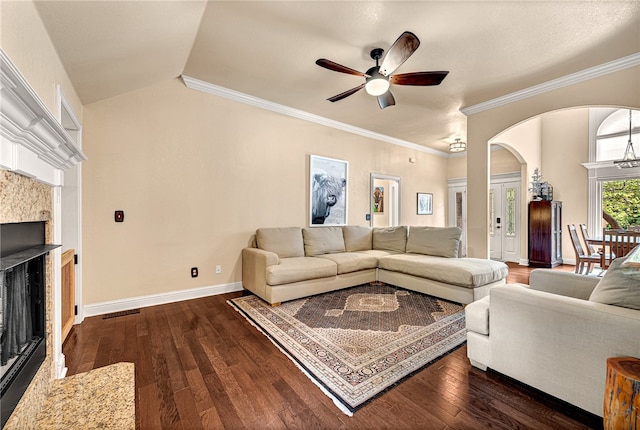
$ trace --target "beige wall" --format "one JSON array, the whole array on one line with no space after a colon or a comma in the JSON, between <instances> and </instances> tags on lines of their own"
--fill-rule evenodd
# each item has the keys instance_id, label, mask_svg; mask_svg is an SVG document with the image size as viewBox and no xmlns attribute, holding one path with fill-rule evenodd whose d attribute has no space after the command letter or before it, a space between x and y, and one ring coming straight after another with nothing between
<instances>
[{"instance_id":1,"label":"beige wall","mask_svg":"<svg viewBox=\"0 0 640 430\"><path fill-rule=\"evenodd\" d=\"M547 112L573 107L596 106L618 106L639 108L640 104L640 67L637 66L582 82L469 116L467 123L468 157L476 161L467 165L468 191L468 210L479 215L468 221L468 250L471 257L488 257L487 213L488 203L487 199L489 167L489 153L488 142L500 133L519 123ZM555 174L546 170L546 175ZM528 165L532 164L525 158Z\"/></svg>"},{"instance_id":2,"label":"beige wall","mask_svg":"<svg viewBox=\"0 0 640 430\"><path fill-rule=\"evenodd\" d=\"M310 153L349 161L348 196L348 224L369 225L364 216L369 212L370 172L401 177L401 224L445 225L447 159L358 136L189 89L177 79L84 107L84 151L90 159L83 164L84 303L88 304L241 281L240 253L257 227L304 226L308 224L308 166ZM434 196L434 216L416 216L416 192L432 192ZM125 211L125 223L114 223L113 214L118 208ZM192 265L200 268L200 277L193 279L189 276ZM214 274L215 265L222 265L222 274ZM409 163L409 157L414 157L417 163Z\"/></svg>"},{"instance_id":3,"label":"beige wall","mask_svg":"<svg viewBox=\"0 0 640 430\"><path fill-rule=\"evenodd\" d=\"M588 211L588 171L580 163L588 162L589 146L589 108L580 108L549 113L543 116L542 139L542 159L541 163L543 180L549 182L554 188L554 200L562 201L563 205L562 214L562 226L563 242L562 247L563 257L575 260L575 255L566 226L571 223L576 224L587 223Z\"/></svg>"},{"instance_id":4,"label":"beige wall","mask_svg":"<svg viewBox=\"0 0 640 430\"><path fill-rule=\"evenodd\" d=\"M57 118L59 114L56 104L56 86L58 83L79 120L82 120L82 105L72 85L33 3L29 1L0 1L0 46L52 114Z\"/></svg>"}]
</instances>

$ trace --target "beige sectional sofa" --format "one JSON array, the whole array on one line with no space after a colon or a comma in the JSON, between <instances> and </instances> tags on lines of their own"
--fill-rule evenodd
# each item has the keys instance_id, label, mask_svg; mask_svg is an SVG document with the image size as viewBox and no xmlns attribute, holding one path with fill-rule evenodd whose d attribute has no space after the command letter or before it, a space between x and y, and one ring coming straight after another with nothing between
<instances>
[{"instance_id":1,"label":"beige sectional sofa","mask_svg":"<svg viewBox=\"0 0 640 430\"><path fill-rule=\"evenodd\" d=\"M491 287L504 283L509 270L504 263L476 258L457 258L460 241L460 229L456 227L407 227L373 228L361 226L345 226L341 227L312 227L262 228L257 230L252 246L242 250L242 280L244 288L272 304L375 281L379 281L461 303L467 304L486 296Z\"/></svg>"},{"instance_id":2,"label":"beige sectional sofa","mask_svg":"<svg viewBox=\"0 0 640 430\"><path fill-rule=\"evenodd\" d=\"M606 361L608 357L625 356L640 357L640 265L625 267L623 259L617 259L602 278L546 269L537 269L531 272L530 285L510 284L492 289L489 296L466 306L467 353L472 365L483 370L490 368L597 415L603 416L604 392L607 372ZM636 253L640 259L640 246Z\"/></svg>"}]
</instances>

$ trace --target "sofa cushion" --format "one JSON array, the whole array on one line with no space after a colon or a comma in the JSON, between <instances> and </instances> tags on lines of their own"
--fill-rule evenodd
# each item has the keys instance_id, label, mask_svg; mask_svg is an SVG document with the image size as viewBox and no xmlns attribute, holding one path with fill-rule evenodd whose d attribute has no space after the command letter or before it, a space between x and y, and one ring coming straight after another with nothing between
<instances>
[{"instance_id":1,"label":"sofa cushion","mask_svg":"<svg viewBox=\"0 0 640 430\"><path fill-rule=\"evenodd\" d=\"M337 264L327 259L312 257L292 257L280 259L279 264L266 267L266 280L267 284L273 286L286 284L320 278L335 276L337 273Z\"/></svg>"},{"instance_id":2,"label":"sofa cushion","mask_svg":"<svg viewBox=\"0 0 640 430\"><path fill-rule=\"evenodd\" d=\"M636 252L640 253L640 247L636 247L627 257L615 259L607 270L602 279L596 286L589 298L590 301L611 305L640 310L640 268L632 266L625 266L624 262Z\"/></svg>"},{"instance_id":3,"label":"sofa cushion","mask_svg":"<svg viewBox=\"0 0 640 430\"><path fill-rule=\"evenodd\" d=\"M343 235L341 227L317 227L315 228L304 228L303 231L304 248L306 256L316 256L331 253L345 252L345 247Z\"/></svg>"},{"instance_id":4,"label":"sofa cushion","mask_svg":"<svg viewBox=\"0 0 640 430\"><path fill-rule=\"evenodd\" d=\"M372 239L373 249L378 250L385 250L404 253L406 249L407 235L407 230L406 226L395 226L397 227L375 228L373 230Z\"/></svg>"},{"instance_id":5,"label":"sofa cushion","mask_svg":"<svg viewBox=\"0 0 640 430\"><path fill-rule=\"evenodd\" d=\"M508 275L508 266L501 262L486 259L470 258L446 258L417 254L397 254L379 258L378 268L398 272L468 288L473 288L502 280Z\"/></svg>"},{"instance_id":6,"label":"sofa cushion","mask_svg":"<svg viewBox=\"0 0 640 430\"><path fill-rule=\"evenodd\" d=\"M304 257L304 247L301 227L287 227L285 228L261 228L256 231L256 241L258 248L268 251L276 253L279 258L296 257Z\"/></svg>"},{"instance_id":7,"label":"sofa cushion","mask_svg":"<svg viewBox=\"0 0 640 430\"><path fill-rule=\"evenodd\" d=\"M406 252L451 258L457 258L460 241L461 229L458 227L445 227L413 226L409 228L409 234L406 246Z\"/></svg>"},{"instance_id":8,"label":"sofa cushion","mask_svg":"<svg viewBox=\"0 0 640 430\"><path fill-rule=\"evenodd\" d=\"M344 226L342 227L346 251L350 252L359 251L371 250L372 248L373 229L371 227L363 226Z\"/></svg>"},{"instance_id":9,"label":"sofa cushion","mask_svg":"<svg viewBox=\"0 0 640 430\"><path fill-rule=\"evenodd\" d=\"M360 270L375 269L377 266L378 258L373 255L369 255L363 252L343 252L345 253L328 254L317 256L320 258L325 258L336 263L338 267L336 272L339 274L355 272Z\"/></svg>"}]
</instances>

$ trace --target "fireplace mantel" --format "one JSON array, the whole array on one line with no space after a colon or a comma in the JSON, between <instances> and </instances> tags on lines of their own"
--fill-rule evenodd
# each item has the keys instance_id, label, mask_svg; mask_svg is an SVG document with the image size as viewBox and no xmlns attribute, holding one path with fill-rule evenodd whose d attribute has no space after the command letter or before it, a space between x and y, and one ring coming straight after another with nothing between
<instances>
[{"instance_id":1,"label":"fireplace mantel","mask_svg":"<svg viewBox=\"0 0 640 430\"><path fill-rule=\"evenodd\" d=\"M63 171L72 167L83 161L86 157L67 132L46 107L7 56L0 48L0 76L1 92L0 115L0 167L35 179L53 186L63 186Z\"/></svg>"}]
</instances>

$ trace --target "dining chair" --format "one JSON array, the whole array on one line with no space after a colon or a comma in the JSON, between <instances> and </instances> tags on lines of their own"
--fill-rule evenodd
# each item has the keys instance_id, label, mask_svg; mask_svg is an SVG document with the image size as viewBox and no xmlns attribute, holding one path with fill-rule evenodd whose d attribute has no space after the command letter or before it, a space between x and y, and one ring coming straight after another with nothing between
<instances>
[{"instance_id":1,"label":"dining chair","mask_svg":"<svg viewBox=\"0 0 640 430\"><path fill-rule=\"evenodd\" d=\"M611 230L603 229L603 248L609 250L609 257L603 254L602 265L603 269L608 268L614 258L623 257L630 253L632 249L640 243L640 232L625 230Z\"/></svg>"},{"instance_id":2,"label":"dining chair","mask_svg":"<svg viewBox=\"0 0 640 430\"><path fill-rule=\"evenodd\" d=\"M589 236L586 224L582 223L584 224L580 224L580 229L582 236L584 242L586 247L586 250L590 255L593 254L599 253L600 249L597 252L592 245L592 241L590 236Z\"/></svg>"},{"instance_id":3,"label":"dining chair","mask_svg":"<svg viewBox=\"0 0 640 430\"><path fill-rule=\"evenodd\" d=\"M584 249L578 235L577 230L574 224L569 224L568 227L571 240L576 256L576 266L575 273L582 273L584 268L586 270L585 275L589 274L593 268L594 264L601 264L601 255L598 253L593 253L587 254Z\"/></svg>"}]
</instances>

